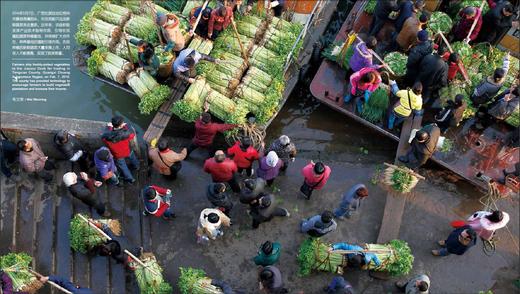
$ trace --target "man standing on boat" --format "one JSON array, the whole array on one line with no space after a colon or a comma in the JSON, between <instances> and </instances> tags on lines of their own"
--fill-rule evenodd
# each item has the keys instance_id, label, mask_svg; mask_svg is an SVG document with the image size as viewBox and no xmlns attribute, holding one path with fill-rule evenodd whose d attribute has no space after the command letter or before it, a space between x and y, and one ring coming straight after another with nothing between
<instances>
[{"instance_id":1,"label":"man standing on boat","mask_svg":"<svg viewBox=\"0 0 520 294\"><path fill-rule=\"evenodd\" d=\"M213 62L218 64L219 60L214 58L210 56L199 52L191 48L186 48L180 52L177 58L172 65L173 69L173 75L177 78L189 83L195 83L195 78L191 77L196 75L195 71L195 67L198 62L202 60Z\"/></svg>"},{"instance_id":2,"label":"man standing on boat","mask_svg":"<svg viewBox=\"0 0 520 294\"><path fill-rule=\"evenodd\" d=\"M214 155L214 151L213 142L215 137L217 133L222 133L228 130L231 130L237 126L233 124L228 124L212 123L211 115L207 112L203 112L199 119L195 121L195 135L191 143L187 149L187 156L189 156L195 149L199 148L203 148L207 149L210 157Z\"/></svg>"},{"instance_id":3,"label":"man standing on boat","mask_svg":"<svg viewBox=\"0 0 520 294\"><path fill-rule=\"evenodd\" d=\"M160 66L160 61L156 54L155 55L155 50L153 46L149 43L143 40L135 38L129 38L129 42L137 47L137 55L138 59L137 61L140 67L149 73L153 76L156 76Z\"/></svg>"},{"instance_id":4,"label":"man standing on boat","mask_svg":"<svg viewBox=\"0 0 520 294\"><path fill-rule=\"evenodd\" d=\"M166 51L171 51L178 52L185 47L185 39L180 29L180 22L178 18L175 14L166 14L158 12L156 15L156 24L160 27L161 31L161 36L165 41L167 43L164 49Z\"/></svg>"},{"instance_id":5,"label":"man standing on boat","mask_svg":"<svg viewBox=\"0 0 520 294\"><path fill-rule=\"evenodd\" d=\"M199 36L203 38L207 38L208 32L208 25L209 19L211 15L212 10L210 7L206 7L202 12L202 15L196 28L194 32L193 28L194 26L198 17L201 12L202 8L202 6L198 6L198 7L193 8L190 13L190 29L189 34L192 35L195 33Z\"/></svg>"},{"instance_id":6,"label":"man standing on boat","mask_svg":"<svg viewBox=\"0 0 520 294\"><path fill-rule=\"evenodd\" d=\"M216 39L220 33L230 25L233 18L233 8L230 6L222 6L218 8L213 10L210 17L208 24L208 38L212 40Z\"/></svg>"}]
</instances>

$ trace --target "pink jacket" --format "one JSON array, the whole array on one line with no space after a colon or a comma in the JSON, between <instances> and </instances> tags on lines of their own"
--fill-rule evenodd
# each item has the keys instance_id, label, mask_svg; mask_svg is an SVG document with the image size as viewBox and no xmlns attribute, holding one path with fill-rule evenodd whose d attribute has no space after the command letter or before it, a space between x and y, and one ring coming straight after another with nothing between
<instances>
[{"instance_id":1,"label":"pink jacket","mask_svg":"<svg viewBox=\"0 0 520 294\"><path fill-rule=\"evenodd\" d=\"M302 173L304 177L306 183L314 189L316 190L320 190L327 182L330 176L331 170L329 166L325 166L325 170L323 174L318 177L315 175L314 170L314 163L310 163L302 169Z\"/></svg>"},{"instance_id":2,"label":"pink jacket","mask_svg":"<svg viewBox=\"0 0 520 294\"><path fill-rule=\"evenodd\" d=\"M350 76L351 92L352 95L355 95L357 91L355 90L360 90L364 92L366 90L373 92L376 90L381 82L381 78L379 73L375 68L371 67L365 67ZM376 80L374 83L370 83L362 85L358 84L362 76L369 72L374 72L376 75Z\"/></svg>"},{"instance_id":3,"label":"pink jacket","mask_svg":"<svg viewBox=\"0 0 520 294\"><path fill-rule=\"evenodd\" d=\"M47 159L40 146L38 142L34 139L30 138L26 138L25 141L31 142L33 151L28 152L20 151L19 157L19 161L21 166L25 172L30 173L39 172L43 170Z\"/></svg>"},{"instance_id":4,"label":"pink jacket","mask_svg":"<svg viewBox=\"0 0 520 294\"><path fill-rule=\"evenodd\" d=\"M509 221L509 216L506 212L502 212L503 216L502 222L494 223L490 221L485 217L491 214L491 212L483 211L477 211L467 219L468 223L473 230L482 238L489 241L492 237L495 231L506 226Z\"/></svg>"}]
</instances>

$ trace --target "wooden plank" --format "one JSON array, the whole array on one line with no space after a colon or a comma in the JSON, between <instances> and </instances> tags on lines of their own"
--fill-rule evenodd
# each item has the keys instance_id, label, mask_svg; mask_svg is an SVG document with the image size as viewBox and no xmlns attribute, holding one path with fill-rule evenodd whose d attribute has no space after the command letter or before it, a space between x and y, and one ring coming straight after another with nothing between
<instances>
[{"instance_id":1,"label":"wooden plank","mask_svg":"<svg viewBox=\"0 0 520 294\"><path fill-rule=\"evenodd\" d=\"M141 220L142 212L140 209L139 201L140 185L137 183L141 183L141 178L139 174L137 174L136 179L136 184L132 185L125 185L124 190L124 199L123 228L123 234L133 246L142 246L141 229ZM126 284L126 293L135 293L138 288L135 278L131 277Z\"/></svg>"},{"instance_id":2,"label":"wooden plank","mask_svg":"<svg viewBox=\"0 0 520 294\"><path fill-rule=\"evenodd\" d=\"M110 272L109 261L110 257L98 256L93 256L90 260L90 278L91 288L94 293L108 293L110 288L110 277L109 270ZM96 196L102 203L106 203L106 185L96 189ZM103 217L97 213L95 209L91 208L93 218L98 219Z\"/></svg>"},{"instance_id":3,"label":"wooden plank","mask_svg":"<svg viewBox=\"0 0 520 294\"><path fill-rule=\"evenodd\" d=\"M55 215L55 206L56 200L54 194L49 190L49 186L45 185L43 193L41 194L36 216L36 230L35 249L36 271L42 273L47 274L55 272L54 265L55 252L54 248L55 232L55 224L56 220ZM55 184L53 188L58 188Z\"/></svg>"},{"instance_id":4,"label":"wooden plank","mask_svg":"<svg viewBox=\"0 0 520 294\"><path fill-rule=\"evenodd\" d=\"M34 187L29 187L25 185L22 185L19 190L20 194L19 199L19 205L17 210L16 233L16 243L15 250L18 252L25 252L31 256L33 256L34 242L34 228L35 224L34 213L34 199L38 189L39 190L43 189L43 183L40 179L32 182Z\"/></svg>"},{"instance_id":5,"label":"wooden plank","mask_svg":"<svg viewBox=\"0 0 520 294\"><path fill-rule=\"evenodd\" d=\"M73 281L77 284L84 287L89 287L90 283L90 261L88 256L80 252L73 252L73 270L74 276ZM66 190L67 194L61 197L70 197L73 202L74 214L80 213L85 215L89 218L91 216L90 209L87 205L83 203L79 200L74 198ZM93 271L103 270L101 268L97 268ZM96 281L92 284L101 283L101 281ZM104 291L98 293L102 293L106 291L106 288Z\"/></svg>"},{"instance_id":6,"label":"wooden plank","mask_svg":"<svg viewBox=\"0 0 520 294\"><path fill-rule=\"evenodd\" d=\"M385 207L382 221L378 236L377 243L382 244L398 238L406 201L405 195L396 195L392 193L387 193ZM406 154L409 146L408 140L412 129L416 128L420 128L422 119L422 117L413 117L415 118L405 120L403 124L395 159L394 164L399 164L398 157Z\"/></svg>"},{"instance_id":7,"label":"wooden plank","mask_svg":"<svg viewBox=\"0 0 520 294\"><path fill-rule=\"evenodd\" d=\"M0 193L0 255L6 254L14 249L15 243L14 233L16 230L16 213L18 205L17 197L18 195L15 183L8 185L3 183Z\"/></svg>"},{"instance_id":8,"label":"wooden plank","mask_svg":"<svg viewBox=\"0 0 520 294\"><path fill-rule=\"evenodd\" d=\"M117 264L114 259L110 258L109 262L110 270L110 294L125 294L125 270L123 264ZM112 214L111 218L119 220L122 222L124 189L113 186L105 186L103 191L108 194L108 201L110 209Z\"/></svg>"},{"instance_id":9,"label":"wooden plank","mask_svg":"<svg viewBox=\"0 0 520 294\"><path fill-rule=\"evenodd\" d=\"M68 191L64 185L59 185L56 200L57 198L56 214L56 228L55 241L56 247L55 251L56 259L56 269L55 274L66 278L72 278L72 252L70 248L70 243L68 233L73 209L71 198L67 195ZM59 174L64 174L64 170L61 168Z\"/></svg>"}]
</instances>

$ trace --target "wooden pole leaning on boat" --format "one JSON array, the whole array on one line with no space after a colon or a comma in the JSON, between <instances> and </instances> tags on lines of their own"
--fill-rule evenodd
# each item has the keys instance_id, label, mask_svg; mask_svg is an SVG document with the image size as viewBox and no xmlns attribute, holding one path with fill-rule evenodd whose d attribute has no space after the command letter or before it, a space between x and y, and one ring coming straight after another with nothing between
<instances>
[{"instance_id":1,"label":"wooden pole leaning on boat","mask_svg":"<svg viewBox=\"0 0 520 294\"><path fill-rule=\"evenodd\" d=\"M124 27L123 29L123 38L124 36L126 46L128 51L128 56L132 69L135 69L133 58L129 42L128 37L126 33L126 29Z\"/></svg>"},{"instance_id":2,"label":"wooden pole leaning on boat","mask_svg":"<svg viewBox=\"0 0 520 294\"><path fill-rule=\"evenodd\" d=\"M473 32L475 28L477 23L478 23L479 17L475 17L474 21L473 22L469 32L467 36L464 40L466 44L469 44L470 40L470 37ZM482 0L482 2L479 8L482 15L482 10L484 5L486 2L486 0Z\"/></svg>"},{"instance_id":3,"label":"wooden pole leaning on boat","mask_svg":"<svg viewBox=\"0 0 520 294\"><path fill-rule=\"evenodd\" d=\"M47 284L48 283L52 286L63 292L68 294L72 294L72 292L49 280L47 280ZM29 268L29 272L31 273L39 279L45 276Z\"/></svg>"},{"instance_id":4,"label":"wooden pole leaning on boat","mask_svg":"<svg viewBox=\"0 0 520 294\"><path fill-rule=\"evenodd\" d=\"M368 49L369 52L374 56L382 63L383 67L385 67L391 74L395 76L395 72L390 68L376 52L371 49ZM360 42L364 42L360 37L356 35L356 39L360 41Z\"/></svg>"},{"instance_id":5,"label":"wooden pole leaning on boat","mask_svg":"<svg viewBox=\"0 0 520 294\"><path fill-rule=\"evenodd\" d=\"M246 66L249 66L249 60L247 54L243 45L240 39L240 36L237 29L236 24L234 20L234 17L232 17L231 20L231 22L233 29L235 37L236 37L240 47L242 55L246 64Z\"/></svg>"},{"instance_id":6,"label":"wooden pole leaning on boat","mask_svg":"<svg viewBox=\"0 0 520 294\"><path fill-rule=\"evenodd\" d=\"M93 228L99 233L109 240L111 240L113 239L102 230L95 225L92 221L84 217L83 215L79 214L78 215L81 219L85 221ZM148 267L138 258L127 250L125 248L124 252L141 265L146 268ZM151 272L157 275L160 275L160 273L159 273L154 270L150 268L147 269L151 271Z\"/></svg>"},{"instance_id":7,"label":"wooden pole leaning on boat","mask_svg":"<svg viewBox=\"0 0 520 294\"><path fill-rule=\"evenodd\" d=\"M461 60L459 60L458 64L457 64L466 82L471 86L471 81L470 81L466 71L463 64ZM451 54L452 53L454 52L450 44L444 35L439 29L438 32L438 33L447 46Z\"/></svg>"},{"instance_id":8,"label":"wooden pole leaning on boat","mask_svg":"<svg viewBox=\"0 0 520 294\"><path fill-rule=\"evenodd\" d=\"M199 23L202 16L203 12L207 6L209 2L209 0L206 0L201 8L201 9L192 29L189 31L189 35L192 36L195 34L196 29Z\"/></svg>"}]
</instances>

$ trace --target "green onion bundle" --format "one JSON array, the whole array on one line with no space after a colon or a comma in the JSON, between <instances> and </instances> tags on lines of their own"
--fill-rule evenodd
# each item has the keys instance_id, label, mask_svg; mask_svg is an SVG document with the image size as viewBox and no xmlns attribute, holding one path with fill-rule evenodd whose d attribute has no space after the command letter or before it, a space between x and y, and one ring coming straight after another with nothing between
<instances>
[{"instance_id":1,"label":"green onion bundle","mask_svg":"<svg viewBox=\"0 0 520 294\"><path fill-rule=\"evenodd\" d=\"M225 122L228 118L228 115L234 112L236 107L237 107L236 103L232 100L216 91L210 91L209 96L208 94L207 100L209 104L209 111L215 116Z\"/></svg>"},{"instance_id":2,"label":"green onion bundle","mask_svg":"<svg viewBox=\"0 0 520 294\"><path fill-rule=\"evenodd\" d=\"M125 26L125 31L132 35L133 35L150 43L154 44L158 43L158 35L159 33L158 28L153 19L145 16L133 15L128 21Z\"/></svg>"},{"instance_id":3,"label":"green onion bundle","mask_svg":"<svg viewBox=\"0 0 520 294\"><path fill-rule=\"evenodd\" d=\"M137 96L141 98L145 96L150 90L147 87L135 72L131 72L127 77L127 80L128 84L136 94Z\"/></svg>"},{"instance_id":4,"label":"green onion bundle","mask_svg":"<svg viewBox=\"0 0 520 294\"><path fill-rule=\"evenodd\" d=\"M171 285L164 280L162 274L162 269L158 263L155 257L150 253L145 253L139 257L141 261L146 265L144 266L139 263L135 262L131 265L135 267L135 271L134 271L139 288L141 294L169 294L173 292ZM159 275L155 274L154 271L160 274Z\"/></svg>"},{"instance_id":5,"label":"green onion bundle","mask_svg":"<svg viewBox=\"0 0 520 294\"><path fill-rule=\"evenodd\" d=\"M194 36L191 41L187 48L191 48L194 49L200 53L202 53L208 55L212 51L213 47L213 42L210 40L205 39L198 36Z\"/></svg>"},{"instance_id":6,"label":"green onion bundle","mask_svg":"<svg viewBox=\"0 0 520 294\"><path fill-rule=\"evenodd\" d=\"M395 74L397 76L403 76L406 74L406 70L407 56L401 53L397 52L391 52L384 57L384 62L388 64L388 65L392 70Z\"/></svg>"},{"instance_id":7,"label":"green onion bundle","mask_svg":"<svg viewBox=\"0 0 520 294\"><path fill-rule=\"evenodd\" d=\"M137 64L138 58L138 51L136 46L130 43L127 45L126 41L122 38L118 44L111 50L110 51L119 56L127 60L133 60L132 61ZM129 47L130 49L130 53L132 57L131 59L130 59L129 52ZM132 38L136 37L130 36L128 37Z\"/></svg>"},{"instance_id":8,"label":"green onion bundle","mask_svg":"<svg viewBox=\"0 0 520 294\"><path fill-rule=\"evenodd\" d=\"M178 282L178 286L181 294L222 294L223 292L218 287L211 285L211 279L207 277L205 272L201 269L187 268L180 267L180 274Z\"/></svg>"},{"instance_id":9,"label":"green onion bundle","mask_svg":"<svg viewBox=\"0 0 520 294\"><path fill-rule=\"evenodd\" d=\"M418 178L413 175L407 168L403 167L398 167L390 166L385 169L383 180L384 184L390 187L395 191L399 193L408 193L416 186L418 182Z\"/></svg>"},{"instance_id":10,"label":"green onion bundle","mask_svg":"<svg viewBox=\"0 0 520 294\"><path fill-rule=\"evenodd\" d=\"M171 89L165 85L160 85L148 72L144 70L140 70L138 73L139 78L143 83L149 91L143 96L142 96L138 106L139 109L142 114L148 114L156 110L167 100L171 93Z\"/></svg>"},{"instance_id":11,"label":"green onion bundle","mask_svg":"<svg viewBox=\"0 0 520 294\"><path fill-rule=\"evenodd\" d=\"M121 35L121 31L120 27L114 25L106 22L94 17L94 14L91 12L87 12L83 17L79 23L77 31L75 37L78 44L83 45L94 45L98 47L110 47L117 43Z\"/></svg>"},{"instance_id":12,"label":"green onion bundle","mask_svg":"<svg viewBox=\"0 0 520 294\"><path fill-rule=\"evenodd\" d=\"M102 20L115 25L122 26L127 22L131 15L131 11L124 7L107 2L98 2L92 7L91 11L95 17L99 18Z\"/></svg>"},{"instance_id":13,"label":"green onion bundle","mask_svg":"<svg viewBox=\"0 0 520 294\"><path fill-rule=\"evenodd\" d=\"M388 108L389 102L388 90L385 87L385 85L379 85L381 86L377 89L370 95L369 100L365 105L361 114L360 115L365 119L373 123L379 123L382 121L385 114Z\"/></svg>"},{"instance_id":14,"label":"green onion bundle","mask_svg":"<svg viewBox=\"0 0 520 294\"><path fill-rule=\"evenodd\" d=\"M255 38L255 37L257 33L258 27L253 24L241 21L240 21L236 23L237 29L239 33L240 34L245 36L249 38Z\"/></svg>"},{"instance_id":15,"label":"green onion bundle","mask_svg":"<svg viewBox=\"0 0 520 294\"><path fill-rule=\"evenodd\" d=\"M218 38L214 42L214 49L222 52L228 52L235 55L240 56L242 53L240 45L236 37L233 32L232 28L228 27L228 28L221 32ZM253 44L253 40L245 36L239 34L240 40L246 52L248 52Z\"/></svg>"},{"instance_id":16,"label":"green onion bundle","mask_svg":"<svg viewBox=\"0 0 520 294\"><path fill-rule=\"evenodd\" d=\"M326 271L334 273L341 273L345 264L343 255L339 253L329 252L328 253L329 245L321 242L319 238L309 238L304 241L300 247L297 257L299 264L299 274L301 277L309 275L314 270Z\"/></svg>"},{"instance_id":17,"label":"green onion bundle","mask_svg":"<svg viewBox=\"0 0 520 294\"><path fill-rule=\"evenodd\" d=\"M68 233L71 247L74 251L85 253L99 245L103 244L103 243L108 240L97 231L93 228L85 221L76 214L70 223L70 228ZM89 218L87 216L83 215L85 218Z\"/></svg>"},{"instance_id":18,"label":"green onion bundle","mask_svg":"<svg viewBox=\"0 0 520 294\"><path fill-rule=\"evenodd\" d=\"M13 290L17 292L27 292L31 294L36 293L39 289L43 287L43 283L38 280L29 270L32 263L32 257L25 253L9 253L0 257L0 269L2 270L11 278L13 286Z\"/></svg>"}]
</instances>

